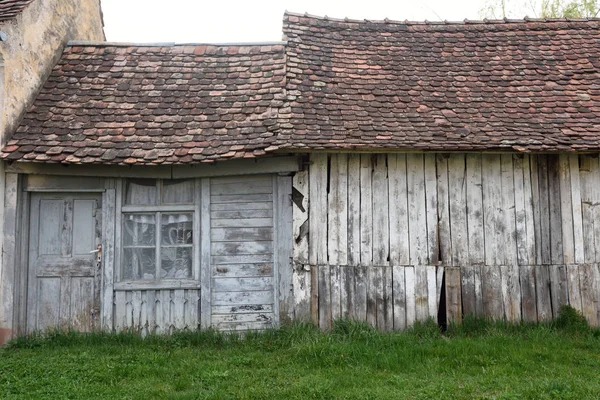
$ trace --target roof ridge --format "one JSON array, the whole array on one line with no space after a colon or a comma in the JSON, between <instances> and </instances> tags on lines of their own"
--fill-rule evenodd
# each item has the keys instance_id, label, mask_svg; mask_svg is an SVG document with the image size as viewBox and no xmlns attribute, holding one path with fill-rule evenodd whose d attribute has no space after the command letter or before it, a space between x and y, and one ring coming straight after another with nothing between
<instances>
[{"instance_id":1,"label":"roof ridge","mask_svg":"<svg viewBox=\"0 0 600 400\"><path fill-rule=\"evenodd\" d=\"M509 24L517 24L526 25L530 23L555 23L559 22L578 23L600 22L600 17L588 18L531 18L526 16L522 19L513 19L505 18L500 20L496 19L471 20L465 19L462 21L450 21L446 20L440 21L412 21L406 20L402 21L385 18L383 20L367 19L333 18L326 15L322 16L313 15L306 13L295 13L286 10L284 13L284 20L291 16L294 17L308 18L317 20L344 23L365 23L384 24L407 25L486 25Z\"/></svg>"}]
</instances>

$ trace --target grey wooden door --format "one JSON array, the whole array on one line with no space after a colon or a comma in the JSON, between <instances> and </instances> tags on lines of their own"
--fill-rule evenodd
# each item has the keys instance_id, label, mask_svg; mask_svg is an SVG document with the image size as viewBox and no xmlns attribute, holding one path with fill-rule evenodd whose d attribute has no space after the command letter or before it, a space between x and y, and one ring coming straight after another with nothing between
<instances>
[{"instance_id":1,"label":"grey wooden door","mask_svg":"<svg viewBox=\"0 0 600 400\"><path fill-rule=\"evenodd\" d=\"M98 327L99 315L100 268L96 253L92 253L101 242L101 195L96 193L33 193L31 199L29 241L29 258L27 316L27 332L56 328L70 328L82 331L89 331Z\"/></svg>"}]
</instances>

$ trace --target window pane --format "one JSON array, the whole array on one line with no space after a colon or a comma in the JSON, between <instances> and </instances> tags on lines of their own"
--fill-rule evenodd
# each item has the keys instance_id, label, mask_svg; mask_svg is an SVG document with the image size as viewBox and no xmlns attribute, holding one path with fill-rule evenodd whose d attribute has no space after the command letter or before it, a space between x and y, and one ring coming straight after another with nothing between
<instances>
[{"instance_id":1,"label":"window pane","mask_svg":"<svg viewBox=\"0 0 600 400\"><path fill-rule=\"evenodd\" d=\"M192 274L192 247L161 247L161 278L190 278Z\"/></svg>"},{"instance_id":2,"label":"window pane","mask_svg":"<svg viewBox=\"0 0 600 400\"><path fill-rule=\"evenodd\" d=\"M157 191L156 180L152 179L134 179L132 180L128 180L126 186L126 196L125 203L128 205L155 205L157 202Z\"/></svg>"},{"instance_id":3,"label":"window pane","mask_svg":"<svg viewBox=\"0 0 600 400\"><path fill-rule=\"evenodd\" d=\"M124 214L123 217L124 221L123 226L123 246L146 246L155 244L155 236L156 232L155 223L155 214Z\"/></svg>"},{"instance_id":4,"label":"window pane","mask_svg":"<svg viewBox=\"0 0 600 400\"><path fill-rule=\"evenodd\" d=\"M122 279L127 280L154 279L156 271L155 252L155 248L125 248L123 253L122 272Z\"/></svg>"},{"instance_id":5,"label":"window pane","mask_svg":"<svg viewBox=\"0 0 600 400\"><path fill-rule=\"evenodd\" d=\"M162 214L161 221L161 245L178 245L193 244L193 221L192 214Z\"/></svg>"},{"instance_id":6,"label":"window pane","mask_svg":"<svg viewBox=\"0 0 600 400\"><path fill-rule=\"evenodd\" d=\"M163 180L162 202L166 204L189 204L193 203L194 193L194 180Z\"/></svg>"}]
</instances>

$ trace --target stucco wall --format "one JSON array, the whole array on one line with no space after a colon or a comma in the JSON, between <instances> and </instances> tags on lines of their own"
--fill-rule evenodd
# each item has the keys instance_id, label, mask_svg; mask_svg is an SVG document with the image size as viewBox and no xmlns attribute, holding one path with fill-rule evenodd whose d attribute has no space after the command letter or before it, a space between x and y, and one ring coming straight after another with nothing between
<instances>
[{"instance_id":1,"label":"stucco wall","mask_svg":"<svg viewBox=\"0 0 600 400\"><path fill-rule=\"evenodd\" d=\"M29 106L67 41L72 40L91 40L100 41L105 40L99 0L35 0L14 20L0 24L0 30L7 34L7 40L0 43L0 53L4 59L5 71L4 106L0 125L2 136L1 140L3 144L18 122L22 114Z\"/></svg>"}]
</instances>

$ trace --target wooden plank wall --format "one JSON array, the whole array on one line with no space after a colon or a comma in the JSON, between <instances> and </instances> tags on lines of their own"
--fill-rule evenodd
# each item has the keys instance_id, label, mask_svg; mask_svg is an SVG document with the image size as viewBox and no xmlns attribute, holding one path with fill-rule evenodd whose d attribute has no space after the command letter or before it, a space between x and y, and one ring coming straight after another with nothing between
<instances>
[{"instance_id":1,"label":"wooden plank wall","mask_svg":"<svg viewBox=\"0 0 600 400\"><path fill-rule=\"evenodd\" d=\"M452 321L468 314L483 315L500 319L538 321L555 317L561 304L570 304L582 311L593 325L600 321L600 232L600 163L597 155L457 154L334 154L316 153L311 155L309 167L294 177L294 293L297 318L310 318L326 329L334 318L351 317L366 321L383 329L400 328L429 316L436 319L444 281L446 315Z\"/></svg>"}]
</instances>

